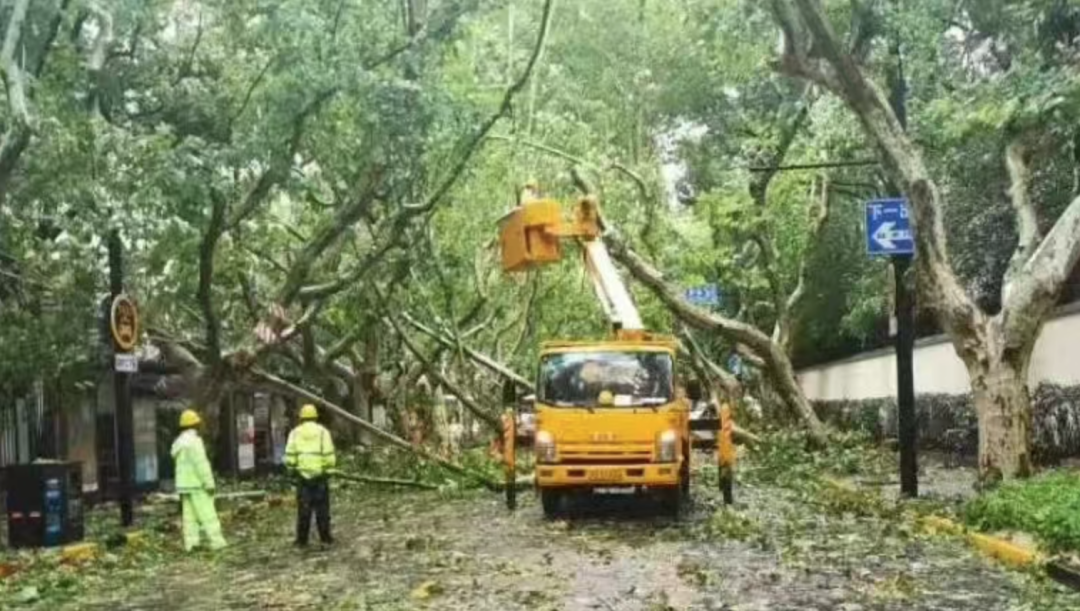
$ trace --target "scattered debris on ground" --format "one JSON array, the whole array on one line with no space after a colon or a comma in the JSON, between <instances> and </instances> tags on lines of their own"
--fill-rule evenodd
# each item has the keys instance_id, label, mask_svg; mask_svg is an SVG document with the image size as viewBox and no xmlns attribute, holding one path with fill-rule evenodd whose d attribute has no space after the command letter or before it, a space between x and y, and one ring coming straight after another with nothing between
<instances>
[{"instance_id":1,"label":"scattered debris on ground","mask_svg":"<svg viewBox=\"0 0 1080 611\"><path fill-rule=\"evenodd\" d=\"M0 608L41 610L88 609L296 609L593 610L873 610L1042 610L1080 608L1080 596L1045 578L1010 570L979 555L957 538L930 536L909 520L898 519L890 500L866 501L874 492L829 493L814 472L792 469L803 482L785 476L782 486L767 462L746 465L733 508L720 503L714 466L701 454L694 507L678 522L661 515L655 505L630 498L604 497L576 503L566 520L546 522L531 494L523 494L518 512L507 513L499 496L486 491L445 486L439 491L405 490L338 480L333 488L335 547L299 552L291 547L293 514L288 506L240 502L224 521L231 546L222 553L182 554L174 514L156 509L138 517L148 536L137 545L116 548L80 564L56 565L33 553L29 569L0 580ZM820 467L847 462L840 446L832 455L817 459ZM877 457L852 470L869 478ZM406 468L391 475L416 480ZM98 533L110 525L94 524Z\"/></svg>"}]
</instances>

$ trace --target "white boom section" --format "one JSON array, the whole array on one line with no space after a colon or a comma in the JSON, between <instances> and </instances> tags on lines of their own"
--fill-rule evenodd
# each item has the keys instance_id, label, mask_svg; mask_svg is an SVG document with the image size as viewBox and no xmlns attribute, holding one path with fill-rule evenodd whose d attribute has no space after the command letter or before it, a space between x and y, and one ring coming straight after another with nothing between
<instances>
[{"instance_id":1,"label":"white boom section","mask_svg":"<svg viewBox=\"0 0 1080 611\"><path fill-rule=\"evenodd\" d=\"M625 330L643 330L643 325L638 311L610 256L602 238L581 240L586 266L598 298L610 320Z\"/></svg>"}]
</instances>

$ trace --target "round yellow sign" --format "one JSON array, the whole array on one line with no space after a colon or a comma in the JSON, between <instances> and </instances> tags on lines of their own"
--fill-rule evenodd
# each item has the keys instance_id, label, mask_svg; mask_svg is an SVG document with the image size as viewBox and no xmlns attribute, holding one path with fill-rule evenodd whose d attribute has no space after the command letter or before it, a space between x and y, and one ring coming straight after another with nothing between
<instances>
[{"instance_id":1,"label":"round yellow sign","mask_svg":"<svg viewBox=\"0 0 1080 611\"><path fill-rule=\"evenodd\" d=\"M121 294L113 299L110 316L110 327L113 340L117 349L125 352L133 350L137 342L139 321L137 309L133 301L125 295Z\"/></svg>"}]
</instances>

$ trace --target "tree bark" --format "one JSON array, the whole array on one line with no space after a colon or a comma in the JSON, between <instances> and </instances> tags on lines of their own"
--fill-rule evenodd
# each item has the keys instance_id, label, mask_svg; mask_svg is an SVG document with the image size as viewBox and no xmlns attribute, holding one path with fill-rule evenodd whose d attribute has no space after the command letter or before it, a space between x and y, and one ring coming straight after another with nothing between
<instances>
[{"instance_id":1,"label":"tree bark","mask_svg":"<svg viewBox=\"0 0 1080 611\"><path fill-rule=\"evenodd\" d=\"M1028 477L1032 472L1030 449L1030 434L1031 412L1029 391L1025 373L991 355L988 360L968 365L974 404L978 415L980 480L984 483L993 483L1008 477Z\"/></svg>"}]
</instances>

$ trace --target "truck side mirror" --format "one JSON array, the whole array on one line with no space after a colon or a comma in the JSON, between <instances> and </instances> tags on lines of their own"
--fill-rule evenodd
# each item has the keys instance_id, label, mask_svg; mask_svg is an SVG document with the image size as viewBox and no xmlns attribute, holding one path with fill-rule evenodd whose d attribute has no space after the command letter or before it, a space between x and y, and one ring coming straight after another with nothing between
<instances>
[{"instance_id":1,"label":"truck side mirror","mask_svg":"<svg viewBox=\"0 0 1080 611\"><path fill-rule=\"evenodd\" d=\"M701 381L696 379L690 379L687 384L687 396L691 401L696 402L702 400L703 395Z\"/></svg>"},{"instance_id":2,"label":"truck side mirror","mask_svg":"<svg viewBox=\"0 0 1080 611\"><path fill-rule=\"evenodd\" d=\"M503 397L503 406L514 406L517 401L517 388L514 382L510 380L506 380L503 385L502 393Z\"/></svg>"}]
</instances>

